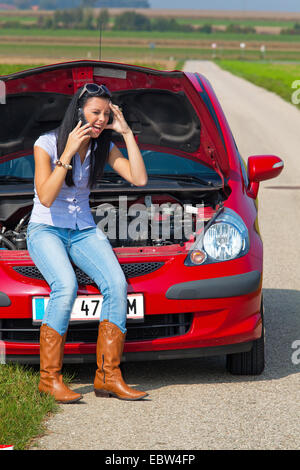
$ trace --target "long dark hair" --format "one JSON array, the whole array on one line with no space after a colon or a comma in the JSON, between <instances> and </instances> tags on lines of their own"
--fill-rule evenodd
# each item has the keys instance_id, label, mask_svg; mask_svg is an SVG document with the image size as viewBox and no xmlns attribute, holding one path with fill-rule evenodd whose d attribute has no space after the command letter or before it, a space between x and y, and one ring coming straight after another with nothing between
<instances>
[{"instance_id":1,"label":"long dark hair","mask_svg":"<svg viewBox=\"0 0 300 470\"><path fill-rule=\"evenodd\" d=\"M102 92L102 91L98 94L89 95L87 91L79 100L79 96L83 88L82 86L74 95L67 109L64 117L57 131L57 154L59 159L65 149L69 134L76 126L78 122L78 111L79 107L83 108L88 99L89 99L93 96L111 99L109 95ZM90 169L88 184L90 188L94 187L98 178L102 176L106 164L108 160L112 131L108 129L103 131L97 139L91 138L91 146ZM73 173L73 169L67 171L65 181L67 186L74 186ZM74 155L70 163L74 169ZM97 141L97 146L95 150L95 144Z\"/></svg>"}]
</instances>

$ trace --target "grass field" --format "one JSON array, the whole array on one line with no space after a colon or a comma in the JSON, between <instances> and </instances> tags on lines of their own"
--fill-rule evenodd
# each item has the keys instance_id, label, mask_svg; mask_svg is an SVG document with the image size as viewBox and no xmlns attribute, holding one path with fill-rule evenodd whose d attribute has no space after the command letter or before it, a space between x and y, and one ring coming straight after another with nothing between
<instances>
[{"instance_id":1,"label":"grass field","mask_svg":"<svg viewBox=\"0 0 300 470\"><path fill-rule=\"evenodd\" d=\"M27 23L27 22L34 23L37 21L37 17L31 16L25 16L25 15L21 17L16 15L14 16L8 16L4 13L6 12L0 12L0 21L3 22L13 22L18 21L22 22Z\"/></svg>"},{"instance_id":2,"label":"grass field","mask_svg":"<svg viewBox=\"0 0 300 470\"><path fill-rule=\"evenodd\" d=\"M290 103L292 94L295 90L291 86L295 80L300 80L300 64L289 64L267 63L232 61L218 61L218 63L222 68L231 72L253 83L277 94Z\"/></svg>"},{"instance_id":3,"label":"grass field","mask_svg":"<svg viewBox=\"0 0 300 470\"><path fill-rule=\"evenodd\" d=\"M156 62L158 64L162 61L169 61L174 62L191 59L212 59L213 56L211 47L198 48L194 47L156 46L153 50L149 46L121 45L110 46L102 44L101 59L109 61L120 61L152 63ZM63 61L79 59L99 59L99 46L95 41L95 45L54 45L34 43L30 44L22 43L12 43L0 44L0 64L2 59L13 57L15 62L21 63L22 59L26 59L34 58L42 63L49 63L58 59ZM217 58L222 59L242 59L259 61L262 57L259 47L251 50L247 49L243 52L238 49L226 49L219 47L216 52ZM267 50L265 58L269 60L294 61L300 61L300 51ZM20 59L16 61L16 56Z\"/></svg>"},{"instance_id":4,"label":"grass field","mask_svg":"<svg viewBox=\"0 0 300 470\"><path fill-rule=\"evenodd\" d=\"M216 57L220 59L233 60L241 59L257 61L261 59L287 61L300 61L300 42L297 36L284 36L269 34L227 34L223 32L216 32L212 34L197 33L161 32L152 32L104 31L102 35L102 44L101 59L110 61L127 61L131 63L140 62L147 64L155 62L161 68L168 68L173 67L173 62L189 59L213 59L212 48L213 43L217 43ZM21 58L28 60L32 57L42 63L50 63L51 61L81 59L99 59L99 32L87 30L8 29L2 28L0 32L0 61L6 59L5 63L11 56L14 63L21 63ZM263 57L260 48L263 43L267 49ZM245 50L241 51L240 42L246 42ZM172 65L166 65L165 61L172 62Z\"/></svg>"},{"instance_id":5,"label":"grass field","mask_svg":"<svg viewBox=\"0 0 300 470\"><path fill-rule=\"evenodd\" d=\"M178 40L200 40L250 42L256 42L269 43L274 42L295 43L299 43L299 35L258 34L256 33L247 34L233 33L228 33L221 31L217 31L212 33L190 32L180 32L170 31L166 32L152 31L103 31L103 38L135 38L148 39L149 41L169 39ZM53 30L51 29L42 29L34 28L30 29L14 28L2 28L0 31L0 36L18 36L27 37L34 36L65 37L85 37L98 38L100 33L96 30L60 29Z\"/></svg>"},{"instance_id":6,"label":"grass field","mask_svg":"<svg viewBox=\"0 0 300 470\"><path fill-rule=\"evenodd\" d=\"M17 365L0 365L0 445L14 445L14 450L22 450L26 448L32 439L44 431L43 421L46 415L57 411L58 407L53 397L46 395L40 395L38 388L39 375L37 371Z\"/></svg>"},{"instance_id":7,"label":"grass field","mask_svg":"<svg viewBox=\"0 0 300 470\"><path fill-rule=\"evenodd\" d=\"M6 75L14 73L28 69L33 68L44 65L46 65L41 63L42 64L0 64L0 76L2 75Z\"/></svg>"},{"instance_id":8,"label":"grass field","mask_svg":"<svg viewBox=\"0 0 300 470\"><path fill-rule=\"evenodd\" d=\"M223 60L236 60L240 59L257 61L261 59L287 61L300 61L300 37L296 35L264 34L247 34L227 33L223 31L215 31L211 34L196 32L189 32L119 31L109 30L102 32L102 44L101 59L111 61L127 61L131 63L156 63L158 68L173 68L174 63L188 59L213 59L212 44L217 43L216 58ZM22 58L29 62L31 57L36 62L46 63L79 59L99 59L99 31L90 30L66 29L51 29L27 28L0 28L0 60L7 62L11 56L14 63L21 63ZM222 12L210 12L211 17L204 11L193 11L193 17L189 11L161 10L138 10L152 19L158 15L172 17L181 23L191 23L196 26L207 23L217 26L225 26L231 23L272 28L293 26L300 16L287 14L281 16L255 12ZM37 21L39 14L53 15L53 11L43 12L18 11L14 12L0 12L0 21L5 20L31 22ZM109 9L111 22L121 11ZM260 48L263 44L266 48L266 53L263 57ZM245 51L241 51L240 45L243 41L246 45Z\"/></svg>"}]
</instances>

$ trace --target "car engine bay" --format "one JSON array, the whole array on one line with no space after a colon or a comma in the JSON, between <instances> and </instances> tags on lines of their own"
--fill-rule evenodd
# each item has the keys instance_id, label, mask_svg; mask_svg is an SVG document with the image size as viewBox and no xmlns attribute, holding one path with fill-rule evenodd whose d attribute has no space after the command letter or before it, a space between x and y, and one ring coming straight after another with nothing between
<instances>
[{"instance_id":1,"label":"car engine bay","mask_svg":"<svg viewBox=\"0 0 300 470\"><path fill-rule=\"evenodd\" d=\"M205 225L213 216L224 199L224 194L222 190L200 190L189 187L179 192L158 192L140 191L136 188L134 192L123 191L121 195L101 192L91 192L90 199L91 212L97 225L106 235L114 248L141 246L164 246L178 243L182 245L193 237L199 224ZM26 241L27 227L30 219L32 207L32 199L20 196L16 198L7 196L0 198L0 250L27 250L27 245Z\"/></svg>"}]
</instances>

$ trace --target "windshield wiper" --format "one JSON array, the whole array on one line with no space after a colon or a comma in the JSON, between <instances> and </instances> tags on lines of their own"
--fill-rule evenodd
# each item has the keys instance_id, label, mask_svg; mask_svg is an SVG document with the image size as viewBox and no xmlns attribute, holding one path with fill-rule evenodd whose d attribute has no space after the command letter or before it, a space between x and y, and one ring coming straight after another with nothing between
<instances>
[{"instance_id":1,"label":"windshield wiper","mask_svg":"<svg viewBox=\"0 0 300 470\"><path fill-rule=\"evenodd\" d=\"M183 175L177 175L173 174L173 175L169 174L163 175L165 174L160 175L152 174L148 174L149 179L150 178L163 179L169 179L173 180L189 182L196 183L200 183L201 185L208 186L215 186L214 182L210 180L205 180L197 176L193 175L187 175L189 174Z\"/></svg>"},{"instance_id":2,"label":"windshield wiper","mask_svg":"<svg viewBox=\"0 0 300 470\"><path fill-rule=\"evenodd\" d=\"M33 178L27 178L15 176L9 175L1 175L0 177L0 181L1 183L20 182L24 182L31 183L33 182Z\"/></svg>"}]
</instances>

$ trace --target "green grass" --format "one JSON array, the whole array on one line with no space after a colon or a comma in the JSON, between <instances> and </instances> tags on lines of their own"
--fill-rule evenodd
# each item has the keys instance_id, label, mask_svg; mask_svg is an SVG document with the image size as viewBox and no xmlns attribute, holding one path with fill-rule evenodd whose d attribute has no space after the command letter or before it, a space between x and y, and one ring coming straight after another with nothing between
<instances>
[{"instance_id":1,"label":"green grass","mask_svg":"<svg viewBox=\"0 0 300 470\"><path fill-rule=\"evenodd\" d=\"M295 80L300 80L300 63L296 64L270 63L238 61L217 61L218 64L224 69L253 83L277 94L290 103L292 94L295 90L291 86Z\"/></svg>"},{"instance_id":2,"label":"green grass","mask_svg":"<svg viewBox=\"0 0 300 470\"><path fill-rule=\"evenodd\" d=\"M7 36L24 36L29 37L34 36L32 37L39 36L47 36L60 38L65 37L99 37L99 32L97 31L88 30L66 29L59 29L55 30L51 29L44 29L32 28L28 29L16 28L2 28L0 31L0 35ZM103 34L107 34L104 31Z\"/></svg>"},{"instance_id":3,"label":"green grass","mask_svg":"<svg viewBox=\"0 0 300 470\"><path fill-rule=\"evenodd\" d=\"M162 59L166 60L172 57L175 61L193 59L212 59L212 52L211 48L176 47L157 47L151 49L147 46L123 45L109 46L103 45L101 56L102 60L123 62L129 60L132 64L132 60L140 62L150 62L155 63ZM49 45L18 43L13 43L0 44L0 64L1 62L1 55L7 57L14 57L18 56L26 58L36 58L40 59L41 63L52 58L56 60L64 61L80 59L99 59L99 48L96 41L95 46L85 45ZM300 51L267 51L267 58L270 60L300 61ZM217 58L222 59L241 59L241 53L239 49L217 49ZM258 47L254 50L245 49L243 57L248 60L259 60L261 55Z\"/></svg>"},{"instance_id":4,"label":"green grass","mask_svg":"<svg viewBox=\"0 0 300 470\"><path fill-rule=\"evenodd\" d=\"M21 71L38 67L46 65L44 64L0 64L0 77L6 75L7 75ZM162 63L157 62L149 63L145 63L140 61L136 61L133 65L137 65L139 66L146 67L159 70L165 70L164 64L163 66ZM182 69L184 65L184 61L178 61L175 66L173 70L182 70Z\"/></svg>"},{"instance_id":5,"label":"green grass","mask_svg":"<svg viewBox=\"0 0 300 470\"><path fill-rule=\"evenodd\" d=\"M295 35L258 34L243 34L220 32L215 32L210 34L197 32L172 32L136 31L103 31L103 38L136 38L147 39L151 42L159 39L161 40L165 39L196 40L229 41L258 42L267 43L271 41L288 42L299 42L299 36ZM74 37L84 37L99 38L99 31L90 30L64 29L56 29L58 30L32 28L28 29L16 28L1 28L0 35L9 36L22 36L26 37L45 36L61 38Z\"/></svg>"},{"instance_id":6,"label":"green grass","mask_svg":"<svg viewBox=\"0 0 300 470\"><path fill-rule=\"evenodd\" d=\"M35 22L37 21L37 17L31 16L25 16L19 17L21 16L7 16L0 14L0 22L13 22L17 21L24 22Z\"/></svg>"},{"instance_id":7,"label":"green grass","mask_svg":"<svg viewBox=\"0 0 300 470\"><path fill-rule=\"evenodd\" d=\"M166 68L162 63L156 62L150 63L136 61L130 65L135 65L143 67L145 67L158 70L166 70ZM174 70L182 70L184 63L184 61L178 61L173 69Z\"/></svg>"},{"instance_id":8,"label":"green grass","mask_svg":"<svg viewBox=\"0 0 300 470\"><path fill-rule=\"evenodd\" d=\"M43 421L46 415L58 411L58 406L53 397L46 395L40 395L38 388L39 373L30 368L18 365L0 365L0 444L5 445L14 445L14 449L21 450L28 448L31 440L41 434L44 430Z\"/></svg>"},{"instance_id":9,"label":"green grass","mask_svg":"<svg viewBox=\"0 0 300 470\"><path fill-rule=\"evenodd\" d=\"M93 52L93 59L98 54L99 48L95 46L73 46L55 45L25 44L11 44L0 44L0 55L11 56L15 56L41 58L41 63L43 57L51 58L52 57L60 57L63 59L70 60L73 58L79 58L86 59L89 51ZM1 57L0 60L1 63Z\"/></svg>"},{"instance_id":10,"label":"green grass","mask_svg":"<svg viewBox=\"0 0 300 470\"><path fill-rule=\"evenodd\" d=\"M102 37L112 38L116 37L125 38L133 37L134 38L148 39L152 42L155 42L155 39L165 40L169 39L176 40L206 40L219 41L260 42L280 41L281 42L299 42L299 37L292 35L261 34L252 33L248 34L228 33L220 31L212 33L190 32L179 32L171 31L165 32L153 31L147 32L149 31L105 31ZM97 37L98 32L94 32ZM67 32L65 34L67 37Z\"/></svg>"},{"instance_id":11,"label":"green grass","mask_svg":"<svg viewBox=\"0 0 300 470\"><path fill-rule=\"evenodd\" d=\"M42 64L0 64L0 76L2 75L6 75L21 71L28 69L34 68L45 65L45 64L40 63Z\"/></svg>"}]
</instances>

